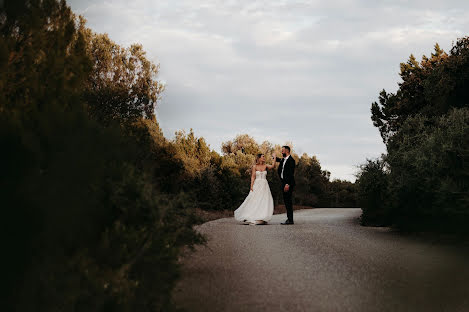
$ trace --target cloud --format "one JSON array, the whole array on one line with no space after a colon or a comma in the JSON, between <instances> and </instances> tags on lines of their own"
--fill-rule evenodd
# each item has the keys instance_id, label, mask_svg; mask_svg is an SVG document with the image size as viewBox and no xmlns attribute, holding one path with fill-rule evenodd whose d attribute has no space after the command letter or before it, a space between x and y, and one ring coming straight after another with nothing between
<instances>
[{"instance_id":1,"label":"cloud","mask_svg":"<svg viewBox=\"0 0 469 312\"><path fill-rule=\"evenodd\" d=\"M121 0L111 1L76 0L70 2L73 10L87 18L89 26L97 32L108 32L111 38L121 44L142 43L150 58L161 65L160 78L166 82L167 88L157 111L158 118L166 136L171 137L176 130L193 128L197 135L205 137L212 148L219 151L221 143L241 133L251 134L260 142L266 139L279 144L292 140L296 149L318 156L324 168L332 171L332 177L354 179L355 167L367 158L379 156L385 149L378 132L370 122L370 104L377 99L378 93L383 87L392 92L397 88L399 65L413 52L418 58L423 54L430 54L436 41L447 50L457 38L463 36L469 27L469 2L425 0L405 1L336 0L324 1L259 1L255 0L233 1L210 0L204 1L161 1L139 0L130 2Z\"/></svg>"}]
</instances>

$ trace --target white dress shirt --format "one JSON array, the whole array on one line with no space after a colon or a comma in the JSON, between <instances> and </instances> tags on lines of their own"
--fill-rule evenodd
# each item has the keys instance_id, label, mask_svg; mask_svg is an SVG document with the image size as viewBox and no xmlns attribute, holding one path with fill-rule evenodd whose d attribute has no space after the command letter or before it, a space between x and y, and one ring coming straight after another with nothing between
<instances>
[{"instance_id":1,"label":"white dress shirt","mask_svg":"<svg viewBox=\"0 0 469 312\"><path fill-rule=\"evenodd\" d=\"M281 177L283 180L283 174L285 166L287 160L290 156L289 154L288 156L284 158L282 169L281 173Z\"/></svg>"}]
</instances>

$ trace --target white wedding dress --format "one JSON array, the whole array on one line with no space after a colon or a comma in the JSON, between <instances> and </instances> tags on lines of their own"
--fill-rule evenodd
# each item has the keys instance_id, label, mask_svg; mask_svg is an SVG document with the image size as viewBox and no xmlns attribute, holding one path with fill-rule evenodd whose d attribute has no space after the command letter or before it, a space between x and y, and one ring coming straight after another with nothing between
<instances>
[{"instance_id":1,"label":"white wedding dress","mask_svg":"<svg viewBox=\"0 0 469 312\"><path fill-rule=\"evenodd\" d=\"M242 222L245 221L252 223L256 223L256 221L270 221L272 217L274 208L273 198L269 186L267 179L267 171L256 171L256 177L253 186L253 191L250 192L239 208L234 211L234 215L235 219Z\"/></svg>"}]
</instances>

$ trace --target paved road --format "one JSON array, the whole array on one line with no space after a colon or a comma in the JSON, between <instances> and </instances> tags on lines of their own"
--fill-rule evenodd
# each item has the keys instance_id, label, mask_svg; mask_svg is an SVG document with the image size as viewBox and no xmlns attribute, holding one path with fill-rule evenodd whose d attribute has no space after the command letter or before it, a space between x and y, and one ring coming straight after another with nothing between
<instances>
[{"instance_id":1,"label":"paved road","mask_svg":"<svg viewBox=\"0 0 469 312\"><path fill-rule=\"evenodd\" d=\"M209 237L208 247L201 247L184 259L183 277L174 290L174 298L178 307L191 311L438 311L469 311L469 252L456 244L444 244L439 241L403 235L386 228L363 227L357 224L361 209L338 209L316 209L295 211L295 226L285 226L278 224L285 219L285 215L275 215L270 224L256 226L240 225L232 218L220 219L200 225L200 231Z\"/></svg>"}]
</instances>

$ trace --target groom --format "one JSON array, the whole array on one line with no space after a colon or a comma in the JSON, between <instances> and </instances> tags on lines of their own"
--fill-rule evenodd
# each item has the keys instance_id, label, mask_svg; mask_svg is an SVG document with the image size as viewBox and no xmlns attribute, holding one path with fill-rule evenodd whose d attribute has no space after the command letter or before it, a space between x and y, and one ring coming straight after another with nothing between
<instances>
[{"instance_id":1,"label":"groom","mask_svg":"<svg viewBox=\"0 0 469 312\"><path fill-rule=\"evenodd\" d=\"M285 225L290 225L294 224L293 217L293 212L292 195L295 184L294 174L295 168L295 160L290 155L290 146L282 146L282 152L283 158L276 157L276 162L280 162L278 169L278 173L281 180L284 202L286 207L287 215L287 220L280 224Z\"/></svg>"}]
</instances>

